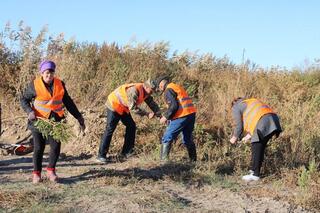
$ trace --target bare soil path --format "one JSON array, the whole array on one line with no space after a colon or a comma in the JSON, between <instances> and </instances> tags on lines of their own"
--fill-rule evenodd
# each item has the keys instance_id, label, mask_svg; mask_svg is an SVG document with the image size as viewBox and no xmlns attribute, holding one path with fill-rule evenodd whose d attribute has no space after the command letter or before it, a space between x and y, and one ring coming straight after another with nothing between
<instances>
[{"instance_id":1,"label":"bare soil path","mask_svg":"<svg viewBox=\"0 0 320 213\"><path fill-rule=\"evenodd\" d=\"M32 154L24 156L0 156L0 211L44 212L48 211L61 212L310 212L271 195L262 196L255 196L246 192L264 189L267 193L268 185L263 183L255 184L248 184L233 180L221 178L214 181L210 181L193 174L193 165L176 162L165 164L149 161L144 158L133 157L123 162L111 162L107 164L96 163L92 156L67 156L63 153L56 170L61 180L57 184L51 183L46 179L36 186L31 183L32 159ZM44 157L44 165L46 164L48 155Z\"/></svg>"}]
</instances>

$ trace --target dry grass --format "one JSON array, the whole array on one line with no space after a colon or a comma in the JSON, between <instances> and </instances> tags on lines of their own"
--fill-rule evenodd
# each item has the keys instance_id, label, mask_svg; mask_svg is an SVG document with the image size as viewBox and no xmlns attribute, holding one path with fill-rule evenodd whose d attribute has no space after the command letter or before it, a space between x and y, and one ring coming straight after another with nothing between
<instances>
[{"instance_id":1,"label":"dry grass","mask_svg":"<svg viewBox=\"0 0 320 213\"><path fill-rule=\"evenodd\" d=\"M65 81L68 91L84 114L89 130L84 138L75 138L79 145L77 150L73 150L72 154L87 154L95 155L102 134L105 127L104 106L108 93L121 84L127 82L141 82L151 77L166 73L176 82L183 85L194 99L198 109L197 120L194 137L198 148L198 155L203 164L198 167L199 171L216 171L220 174L241 174L247 170L250 154L249 146L233 147L227 142L233 128L230 113L230 102L235 97L241 96L256 97L271 105L279 115L284 132L280 138L272 142L268 148L263 170L265 174L282 174L285 184L294 187L294 183L297 179L295 169L303 165L308 165L311 160L320 161L320 121L319 117L320 95L319 67L310 67L306 70L287 70L275 67L267 70L260 68L249 62L239 65L231 63L228 58L217 58L211 55L199 55L187 52L169 57L169 47L167 43L160 42L155 44L145 43L134 46L130 45L120 47L116 44L79 43L75 41L66 41L62 34L55 37L48 37L46 28L42 30L37 36L32 36L31 29L22 23L18 30L14 30L8 25L2 32L0 42L0 72L2 77L0 81L0 100L4 107L4 111L19 107L18 97L23 89L37 73L37 66L44 55L57 63L57 75ZM158 154L158 145L164 128L156 122L143 119L135 118L138 124L137 145L138 154L148 156L147 158L156 159ZM121 149L123 137L123 127L119 126L115 134L111 149L114 154ZM309 190L310 199L301 200L302 204L319 208L314 200L318 198L318 193L314 190ZM178 145L179 139L173 153L179 159L183 159L186 151ZM107 184L124 184L120 180L111 178ZM162 97L155 96L155 100L163 106ZM10 44L15 44L18 49L10 49ZM290 171L287 175L283 175L283 170ZM319 183L314 183L316 188Z\"/></svg>"}]
</instances>

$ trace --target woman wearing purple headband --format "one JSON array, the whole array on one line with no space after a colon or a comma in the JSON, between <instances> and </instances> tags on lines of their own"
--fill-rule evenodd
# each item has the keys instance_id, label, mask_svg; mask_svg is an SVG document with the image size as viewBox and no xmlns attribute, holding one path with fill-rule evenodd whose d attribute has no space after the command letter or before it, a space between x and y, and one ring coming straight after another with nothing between
<instances>
[{"instance_id":1,"label":"woman wearing purple headband","mask_svg":"<svg viewBox=\"0 0 320 213\"><path fill-rule=\"evenodd\" d=\"M41 176L43 155L46 143L50 144L49 162L47 168L47 176L50 181L57 182L58 178L55 171L56 164L60 154L61 144L60 142L55 140L51 137L45 138L42 135L34 126L34 122L37 118L37 117L49 119L53 119L58 122L65 118L64 113L64 107L77 119L83 131L85 128L84 119L73 101L67 91L64 82L55 77L55 72L56 66L54 62L49 60L46 60L41 63L39 68L40 76L30 83L21 96L21 105L24 111L28 113L28 127L32 132L34 144L33 163L33 183L39 183L41 180Z\"/></svg>"}]
</instances>

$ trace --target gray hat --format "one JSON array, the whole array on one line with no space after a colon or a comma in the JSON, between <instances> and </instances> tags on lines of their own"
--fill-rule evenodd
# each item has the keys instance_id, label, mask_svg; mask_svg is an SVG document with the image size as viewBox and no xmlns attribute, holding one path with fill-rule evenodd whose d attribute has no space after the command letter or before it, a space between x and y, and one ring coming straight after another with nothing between
<instances>
[{"instance_id":1,"label":"gray hat","mask_svg":"<svg viewBox=\"0 0 320 213\"><path fill-rule=\"evenodd\" d=\"M157 87L157 86L154 80L152 80L149 78L148 80L144 82L144 85L147 87L153 89L151 90L155 90Z\"/></svg>"}]
</instances>

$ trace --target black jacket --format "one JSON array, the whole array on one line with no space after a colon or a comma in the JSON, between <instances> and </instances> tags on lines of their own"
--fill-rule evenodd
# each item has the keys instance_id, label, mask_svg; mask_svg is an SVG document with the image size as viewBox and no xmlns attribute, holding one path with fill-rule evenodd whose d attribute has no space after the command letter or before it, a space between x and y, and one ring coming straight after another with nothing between
<instances>
[{"instance_id":1,"label":"black jacket","mask_svg":"<svg viewBox=\"0 0 320 213\"><path fill-rule=\"evenodd\" d=\"M177 94L173 89L169 88L167 88L168 83L164 86L165 88L165 94L164 92L165 101L168 106L168 107L166 111L163 115L167 120L173 119L172 118L177 111L179 107L179 103L177 99Z\"/></svg>"}]
</instances>

